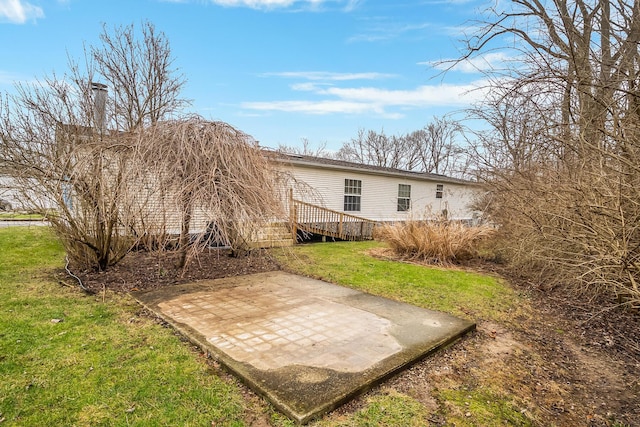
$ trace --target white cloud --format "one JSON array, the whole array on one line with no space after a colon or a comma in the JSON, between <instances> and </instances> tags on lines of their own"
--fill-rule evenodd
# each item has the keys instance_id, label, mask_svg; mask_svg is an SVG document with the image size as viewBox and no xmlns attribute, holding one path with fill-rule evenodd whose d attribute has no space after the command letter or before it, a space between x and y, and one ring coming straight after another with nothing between
<instances>
[{"instance_id":1,"label":"white cloud","mask_svg":"<svg viewBox=\"0 0 640 427\"><path fill-rule=\"evenodd\" d=\"M281 7L285 7L289 6L295 2L295 0L212 0L212 2L223 6L229 6L233 7L244 6L254 8L266 8Z\"/></svg>"},{"instance_id":2,"label":"white cloud","mask_svg":"<svg viewBox=\"0 0 640 427\"><path fill-rule=\"evenodd\" d=\"M512 64L518 61L516 57L510 56L503 52L490 52L485 54L476 56L465 60L459 61L455 59L447 59L436 62L423 62L418 65L428 65L440 70L453 71L458 71L464 73L481 73L487 71L493 71L508 68L510 63Z\"/></svg>"},{"instance_id":3,"label":"white cloud","mask_svg":"<svg viewBox=\"0 0 640 427\"><path fill-rule=\"evenodd\" d=\"M18 81L17 76L12 73L0 70L0 85L6 85L13 84L17 79Z\"/></svg>"},{"instance_id":4,"label":"white cloud","mask_svg":"<svg viewBox=\"0 0 640 427\"><path fill-rule=\"evenodd\" d=\"M35 80L19 74L12 72L8 71L0 70L0 86L12 86L18 83L31 83L35 82Z\"/></svg>"},{"instance_id":5,"label":"white cloud","mask_svg":"<svg viewBox=\"0 0 640 427\"><path fill-rule=\"evenodd\" d=\"M436 5L462 5L474 2L477 0L432 0L430 1L426 1L425 4Z\"/></svg>"},{"instance_id":6,"label":"white cloud","mask_svg":"<svg viewBox=\"0 0 640 427\"><path fill-rule=\"evenodd\" d=\"M290 85L291 89L297 91L301 91L314 92L318 90L321 86L326 86L330 84L326 83L320 83L306 82L304 83L295 83Z\"/></svg>"},{"instance_id":7,"label":"white cloud","mask_svg":"<svg viewBox=\"0 0 640 427\"><path fill-rule=\"evenodd\" d=\"M485 92L485 80L461 85L442 84L438 85L426 85L406 90L399 90L370 87L350 88L339 88L335 87L325 88L318 86L304 86L304 90L312 90L317 99L298 100L290 101L244 102L241 107L248 110L294 112L308 114L366 114L395 119L403 117L403 112L410 109L415 109L446 106L461 107L468 105L484 96Z\"/></svg>"},{"instance_id":8,"label":"white cloud","mask_svg":"<svg viewBox=\"0 0 640 427\"><path fill-rule=\"evenodd\" d=\"M300 112L310 114L328 114L332 113L351 114L359 114L379 110L376 112L383 113L377 107L363 103L335 100L326 100L322 101L283 101L261 102L248 102L241 104L245 108L254 110L271 111Z\"/></svg>"},{"instance_id":9,"label":"white cloud","mask_svg":"<svg viewBox=\"0 0 640 427\"><path fill-rule=\"evenodd\" d=\"M355 80L380 80L398 77L393 74L389 74L373 72L351 73L341 73L318 71L305 71L303 72L289 72L265 73L260 76L265 77L277 77L308 80L308 82L296 83L291 84L290 88L295 91L320 92L326 87L330 87L339 82L343 82Z\"/></svg>"},{"instance_id":10,"label":"white cloud","mask_svg":"<svg viewBox=\"0 0 640 427\"><path fill-rule=\"evenodd\" d=\"M42 8L33 5L23 0L0 0L0 22L8 22L18 24L22 24L31 20L36 20L45 16Z\"/></svg>"},{"instance_id":11,"label":"white cloud","mask_svg":"<svg viewBox=\"0 0 640 427\"><path fill-rule=\"evenodd\" d=\"M323 92L324 93L353 101L379 104L388 107L392 106L409 107L454 106L460 106L467 105L483 95L479 83L474 84L454 85L449 84L433 85L425 85L409 90L392 90L368 87L362 88L331 88Z\"/></svg>"},{"instance_id":12,"label":"white cloud","mask_svg":"<svg viewBox=\"0 0 640 427\"><path fill-rule=\"evenodd\" d=\"M469 38L479 32L483 29L482 25L468 23L463 25L455 26L445 26L440 29L446 35L453 37L465 39Z\"/></svg>"},{"instance_id":13,"label":"white cloud","mask_svg":"<svg viewBox=\"0 0 640 427\"><path fill-rule=\"evenodd\" d=\"M366 28L358 34L351 37L346 41L351 42L371 42L395 39L403 36L420 37L424 37L426 29L432 27L432 24L426 22L411 24L406 24L388 20L385 18L372 18L366 21Z\"/></svg>"},{"instance_id":14,"label":"white cloud","mask_svg":"<svg viewBox=\"0 0 640 427\"><path fill-rule=\"evenodd\" d=\"M377 73L375 72L353 73L340 73L317 71L307 71L305 72L290 72L268 73L261 74L265 77L274 76L288 78L298 78L315 81L338 81L361 80L376 80L397 77L392 74Z\"/></svg>"},{"instance_id":15,"label":"white cloud","mask_svg":"<svg viewBox=\"0 0 640 427\"><path fill-rule=\"evenodd\" d=\"M228 7L247 7L255 9L266 9L287 8L296 5L307 7L313 10L317 10L325 5L332 4L343 5L345 11L350 11L354 9L358 6L359 2L358 0L210 0L212 3Z\"/></svg>"},{"instance_id":16,"label":"white cloud","mask_svg":"<svg viewBox=\"0 0 640 427\"><path fill-rule=\"evenodd\" d=\"M344 10L348 12L355 10L360 4L364 2L364 0L348 0L346 3Z\"/></svg>"}]
</instances>

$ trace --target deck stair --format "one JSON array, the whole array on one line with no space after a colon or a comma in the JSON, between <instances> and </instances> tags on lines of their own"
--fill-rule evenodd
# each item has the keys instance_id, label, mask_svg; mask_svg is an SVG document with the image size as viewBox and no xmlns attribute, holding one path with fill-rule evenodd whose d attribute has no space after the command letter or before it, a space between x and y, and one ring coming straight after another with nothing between
<instances>
[{"instance_id":1,"label":"deck stair","mask_svg":"<svg viewBox=\"0 0 640 427\"><path fill-rule=\"evenodd\" d=\"M266 248L292 246L294 243L290 229L289 224L285 222L275 223L270 223L256 231L251 240L251 248Z\"/></svg>"}]
</instances>

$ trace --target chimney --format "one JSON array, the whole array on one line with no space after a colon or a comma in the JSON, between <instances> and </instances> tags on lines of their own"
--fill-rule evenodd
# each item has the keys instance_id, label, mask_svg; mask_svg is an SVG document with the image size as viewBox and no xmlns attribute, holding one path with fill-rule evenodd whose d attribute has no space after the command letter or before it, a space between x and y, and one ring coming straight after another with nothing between
<instances>
[{"instance_id":1,"label":"chimney","mask_svg":"<svg viewBox=\"0 0 640 427\"><path fill-rule=\"evenodd\" d=\"M99 131L102 136L104 130L106 111L107 85L100 83L95 82L91 82L91 88L94 94L94 125L95 129Z\"/></svg>"}]
</instances>

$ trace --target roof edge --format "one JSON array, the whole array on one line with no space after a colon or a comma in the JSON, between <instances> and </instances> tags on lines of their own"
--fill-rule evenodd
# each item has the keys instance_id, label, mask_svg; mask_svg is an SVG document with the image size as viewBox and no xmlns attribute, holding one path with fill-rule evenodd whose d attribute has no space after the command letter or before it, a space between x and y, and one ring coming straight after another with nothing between
<instances>
[{"instance_id":1,"label":"roof edge","mask_svg":"<svg viewBox=\"0 0 640 427\"><path fill-rule=\"evenodd\" d=\"M328 158L296 154L285 153L280 151L263 149L263 151L267 152L270 158L277 162L287 163L292 165L313 168L352 171L377 175L390 176L437 182L445 182L466 185L481 185L478 182L455 178L440 174L426 173L364 164Z\"/></svg>"}]
</instances>

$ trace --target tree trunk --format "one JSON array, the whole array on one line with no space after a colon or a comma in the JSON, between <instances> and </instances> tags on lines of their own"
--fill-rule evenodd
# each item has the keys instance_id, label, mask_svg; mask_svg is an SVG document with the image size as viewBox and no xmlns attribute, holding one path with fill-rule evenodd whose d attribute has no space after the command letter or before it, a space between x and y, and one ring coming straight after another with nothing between
<instances>
[{"instance_id":1,"label":"tree trunk","mask_svg":"<svg viewBox=\"0 0 640 427\"><path fill-rule=\"evenodd\" d=\"M179 241L179 257L178 261L176 265L177 268L184 268L186 264L189 246L189 238L190 224L192 216L193 207L190 200L184 200L182 207L182 218L181 231Z\"/></svg>"}]
</instances>

